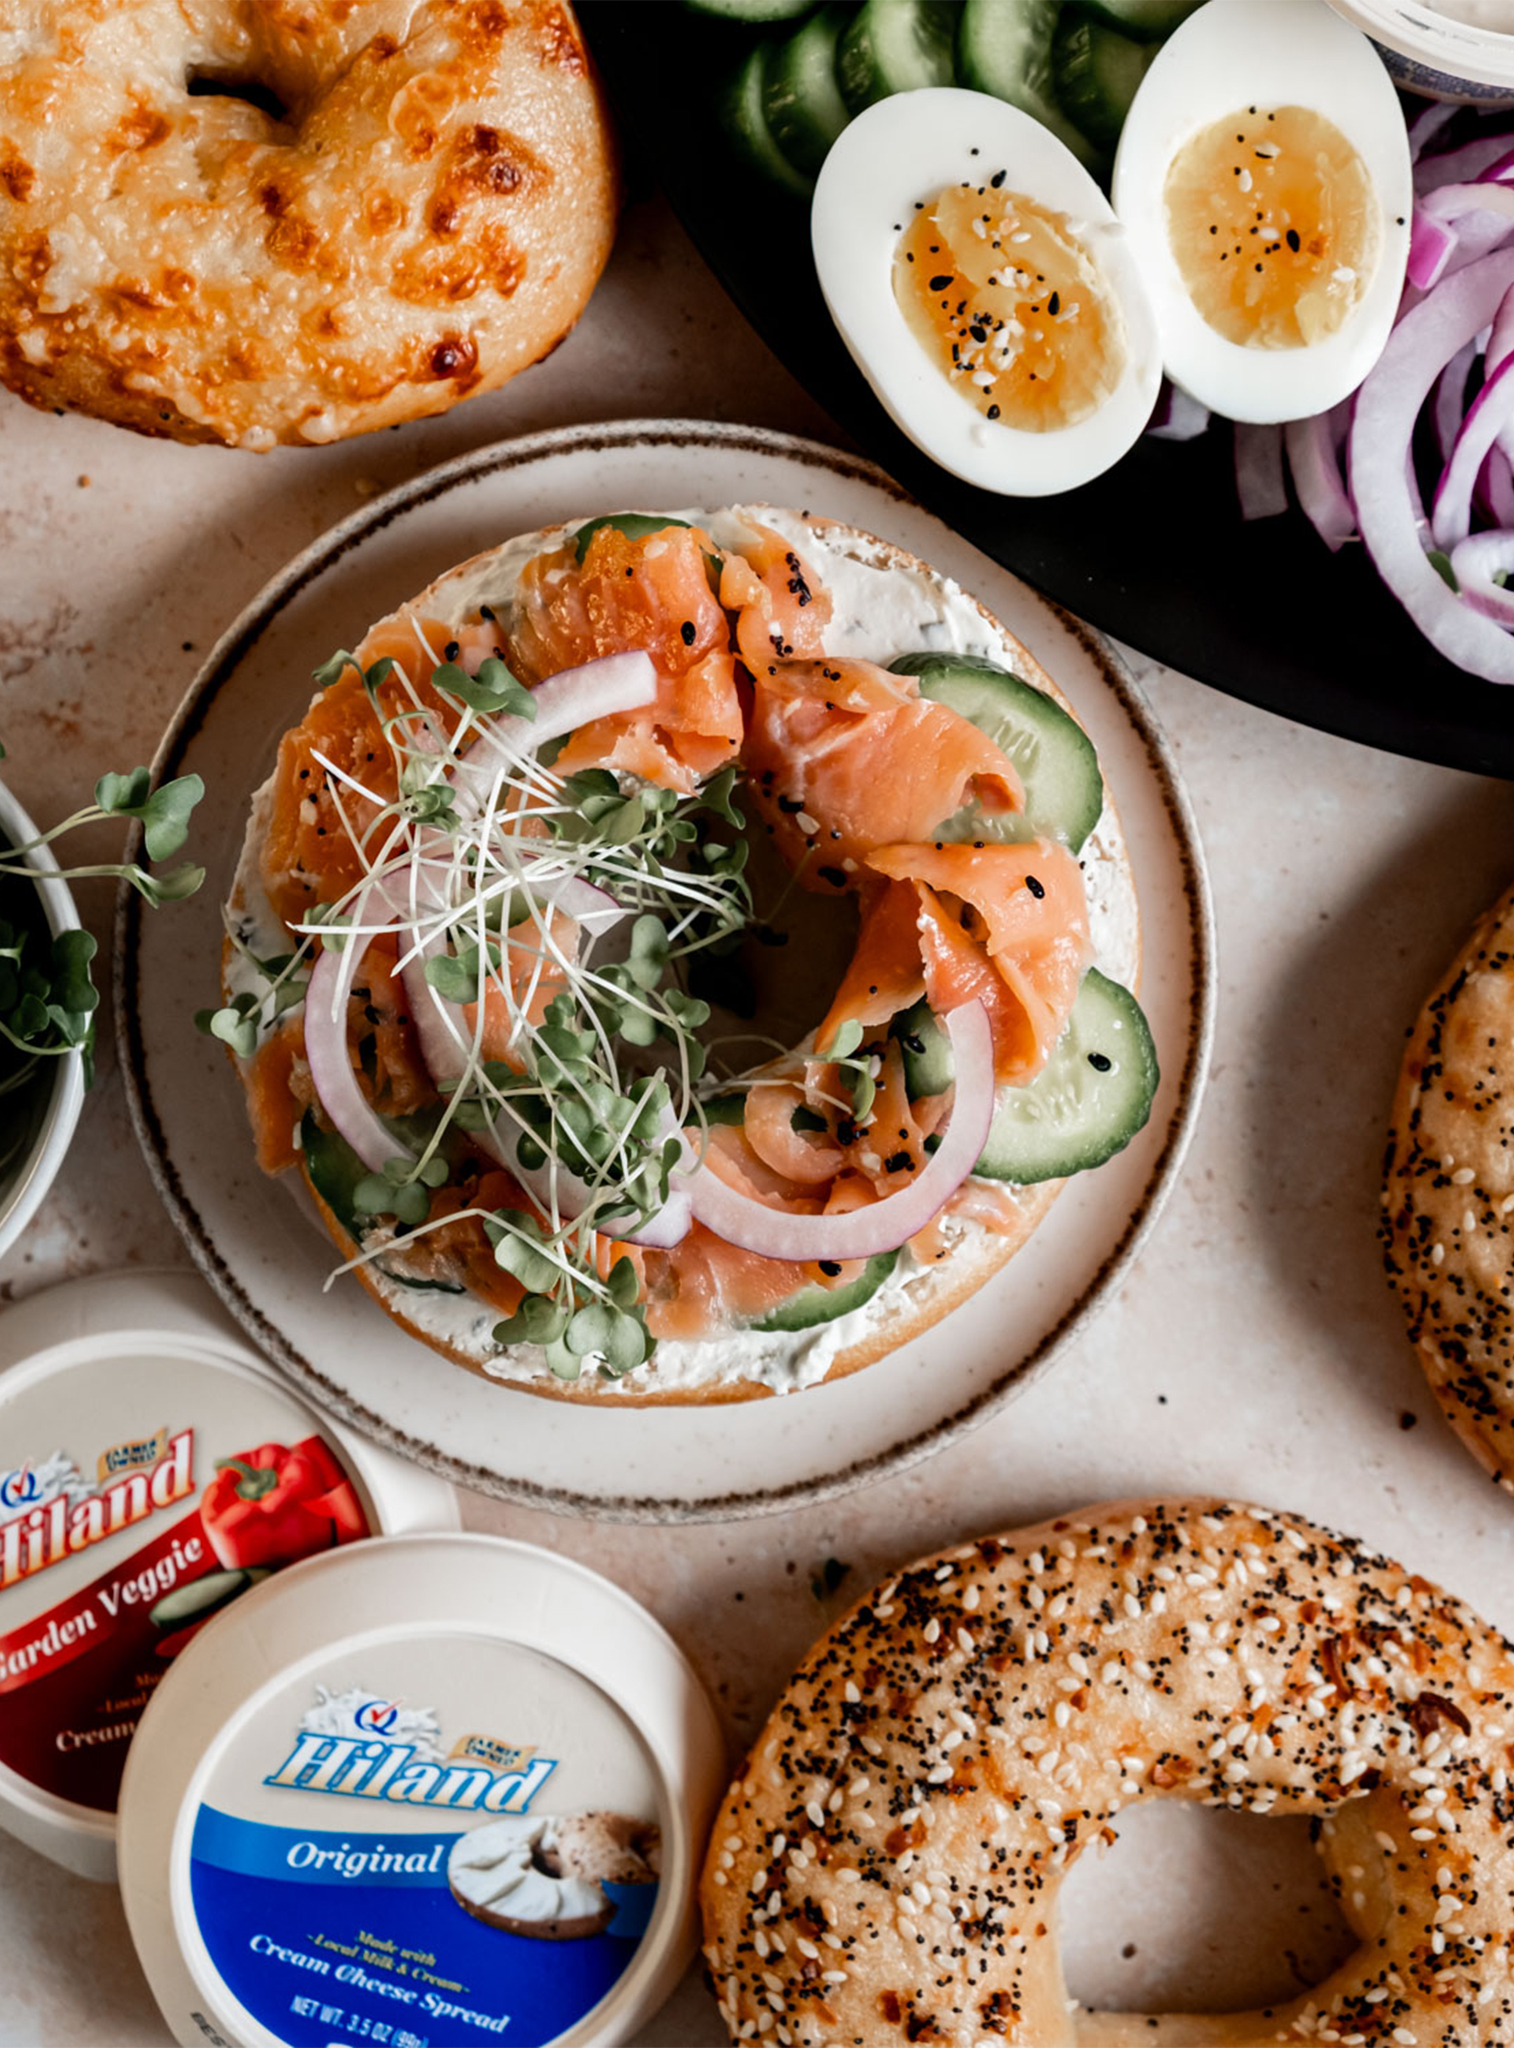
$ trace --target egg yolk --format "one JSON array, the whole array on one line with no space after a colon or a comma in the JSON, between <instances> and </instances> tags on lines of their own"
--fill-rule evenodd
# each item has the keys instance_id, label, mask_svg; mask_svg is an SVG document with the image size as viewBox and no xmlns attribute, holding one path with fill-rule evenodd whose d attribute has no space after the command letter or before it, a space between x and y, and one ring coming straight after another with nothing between
<instances>
[{"instance_id":1,"label":"egg yolk","mask_svg":"<svg viewBox=\"0 0 1514 2048\"><path fill-rule=\"evenodd\" d=\"M1070 427L1099 409L1118 384L1124 365L1123 328L1118 309L1081 238L1079 224L1023 195L1002 189L1000 184L951 186L917 208L898 245L893 270L894 291L907 323L927 354L984 417L1023 431L1042 432Z\"/></svg>"},{"instance_id":2,"label":"egg yolk","mask_svg":"<svg viewBox=\"0 0 1514 2048\"><path fill-rule=\"evenodd\" d=\"M1298 348L1317 343L1336 332L1360 300L1375 267L1380 231L1379 208L1364 164L1351 142L1326 118L1300 106L1268 110L1251 107L1203 129L1180 149L1169 168L1164 190L1170 243L1187 291L1207 324L1232 343L1261 348Z\"/></svg>"}]
</instances>

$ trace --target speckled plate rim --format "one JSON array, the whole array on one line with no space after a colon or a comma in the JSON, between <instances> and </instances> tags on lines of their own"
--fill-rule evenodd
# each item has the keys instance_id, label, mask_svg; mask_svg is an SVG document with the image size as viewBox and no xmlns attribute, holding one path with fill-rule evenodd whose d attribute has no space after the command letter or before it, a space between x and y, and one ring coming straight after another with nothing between
<instances>
[{"instance_id":1,"label":"speckled plate rim","mask_svg":"<svg viewBox=\"0 0 1514 2048\"><path fill-rule=\"evenodd\" d=\"M312 1400L395 1452L461 1486L540 1511L645 1523L719 1522L782 1513L821 1504L924 1461L983 1425L1042 1374L1092 1321L1139 1255L1179 1175L1201 1105L1215 1030L1214 917L1201 841L1172 748L1125 665L1108 642L1053 601L1027 592L1090 656L1145 752L1178 852L1188 915L1190 975L1187 1034L1165 1141L1123 1230L1081 1293L1040 1340L974 1396L918 1432L829 1473L753 1490L690 1498L582 1493L500 1474L438 1450L352 1398L295 1349L249 1297L194 1207L173 1164L148 1079L137 992L143 904L123 886L116 908L113 986L117 1047L130 1116L156 1189L197 1266L246 1333ZM634 419L546 430L468 451L375 498L308 545L265 585L216 642L169 723L152 765L155 778L176 774L215 697L280 611L320 575L397 519L489 474L569 453L677 446L783 458L870 486L905 507L933 516L877 466L859 456L776 430L703 420Z\"/></svg>"}]
</instances>

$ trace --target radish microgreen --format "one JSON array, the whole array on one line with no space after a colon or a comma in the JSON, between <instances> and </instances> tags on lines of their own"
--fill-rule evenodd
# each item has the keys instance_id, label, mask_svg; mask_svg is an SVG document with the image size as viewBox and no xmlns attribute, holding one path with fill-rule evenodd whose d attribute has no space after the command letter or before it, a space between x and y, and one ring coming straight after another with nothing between
<instances>
[{"instance_id":1,"label":"radish microgreen","mask_svg":"<svg viewBox=\"0 0 1514 2048\"><path fill-rule=\"evenodd\" d=\"M520 1308L497 1327L499 1343L541 1342L554 1373L573 1379L588 1360L615 1378L651 1355L635 1261L622 1255L605 1267L601 1236L637 1229L662 1209L685 1147L680 1132L703 1121L696 1090L706 1056L698 1034L711 1012L684 984L691 957L737 939L753 917L734 766L685 793L599 768L559 775L533 751L534 700L496 656L469 670L426 649L432 697L424 700L402 666L337 653L315 673L327 689L353 668L361 679L393 761L388 802L330 759L312 754L363 873L339 901L316 906L291 927L296 950L264 960L233 930L236 992L197 1021L247 1059L303 995L317 948L361 945L398 928L398 970L420 968L449 1055L436 1083L440 1107L428 1131L395 1131L395 1156L378 1175L358 1169L351 1212L361 1231L356 1265L470 1218L482 1225L496 1261L524 1290ZM527 1185L523 1207L433 1206L433 1195L468 1166L451 1133L479 1143ZM373 1045L359 1026L358 1065L374 1081Z\"/></svg>"}]
</instances>

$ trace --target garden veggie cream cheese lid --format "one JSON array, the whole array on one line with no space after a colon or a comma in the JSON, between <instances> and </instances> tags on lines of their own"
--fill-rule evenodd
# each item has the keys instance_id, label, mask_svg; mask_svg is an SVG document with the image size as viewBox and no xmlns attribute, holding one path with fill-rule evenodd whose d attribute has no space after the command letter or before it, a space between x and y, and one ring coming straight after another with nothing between
<instances>
[{"instance_id":1,"label":"garden veggie cream cheese lid","mask_svg":"<svg viewBox=\"0 0 1514 2048\"><path fill-rule=\"evenodd\" d=\"M0 1821L0 1826L79 1874L107 1881L115 1875L116 1800L128 1748L143 1710L174 1660L211 1618L292 1562L382 1532L457 1525L452 1489L318 1417L233 1335L200 1281L181 1274L104 1275L50 1289L0 1316Z\"/></svg>"},{"instance_id":2,"label":"garden veggie cream cheese lid","mask_svg":"<svg viewBox=\"0 0 1514 2048\"><path fill-rule=\"evenodd\" d=\"M724 1746L710 1704L678 1647L631 1598L584 1568L543 1550L479 1533L386 1538L310 1559L260 1586L216 1620L176 1663L145 1713L127 1768L121 1802L120 1873L129 1924L151 1986L177 2042L251 2048L372 2040L397 2048L450 2048L505 2039L514 2048L602 2048L625 2039L665 2001L694 1952L697 1863L725 1774Z\"/></svg>"}]
</instances>

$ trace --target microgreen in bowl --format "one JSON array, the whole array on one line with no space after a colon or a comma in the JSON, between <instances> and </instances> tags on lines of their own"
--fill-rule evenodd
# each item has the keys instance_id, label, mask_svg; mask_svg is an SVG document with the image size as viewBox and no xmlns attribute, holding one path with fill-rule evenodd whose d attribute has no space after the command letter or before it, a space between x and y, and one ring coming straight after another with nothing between
<instances>
[{"instance_id":1,"label":"microgreen in bowl","mask_svg":"<svg viewBox=\"0 0 1514 2048\"><path fill-rule=\"evenodd\" d=\"M80 1055L87 1084L92 1077L96 1011L100 1000L91 969L98 945L92 934L77 928L50 935L38 919L24 913L0 920L0 1098L13 1094L35 1076L47 1060ZM145 853L153 862L168 858L185 844L192 813L205 791L199 776L181 777L154 788L149 769L139 767L125 773L106 773L96 784L93 800L35 839L0 849L0 876L35 882L38 872L31 857L72 831L114 818L140 822ZM202 885L205 870L189 861L159 874L137 861L84 865L58 870L63 881L106 876L125 880L153 907L185 899Z\"/></svg>"}]
</instances>

